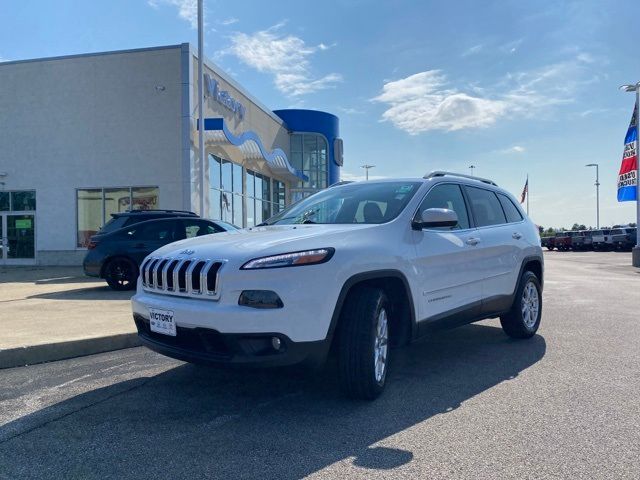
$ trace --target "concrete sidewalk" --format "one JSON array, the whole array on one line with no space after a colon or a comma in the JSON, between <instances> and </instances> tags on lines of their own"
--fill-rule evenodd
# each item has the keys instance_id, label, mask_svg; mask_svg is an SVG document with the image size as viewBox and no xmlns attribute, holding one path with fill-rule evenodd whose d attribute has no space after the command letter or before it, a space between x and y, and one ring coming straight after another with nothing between
<instances>
[{"instance_id":1,"label":"concrete sidewalk","mask_svg":"<svg viewBox=\"0 0 640 480\"><path fill-rule=\"evenodd\" d=\"M129 299L134 292L114 292L103 281L85 277L80 267L0 267L0 369L50 361L130 347L139 345L132 318Z\"/></svg>"}]
</instances>

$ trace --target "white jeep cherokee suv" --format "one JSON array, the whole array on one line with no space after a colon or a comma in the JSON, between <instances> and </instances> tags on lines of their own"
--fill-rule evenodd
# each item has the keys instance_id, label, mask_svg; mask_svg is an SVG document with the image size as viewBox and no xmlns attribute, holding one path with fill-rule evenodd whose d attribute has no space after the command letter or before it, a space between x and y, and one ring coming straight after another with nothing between
<instances>
[{"instance_id":1,"label":"white jeep cherokee suv","mask_svg":"<svg viewBox=\"0 0 640 480\"><path fill-rule=\"evenodd\" d=\"M167 356L194 362L275 366L299 363L321 364L331 350L338 356L339 374L345 392L354 398L373 399L384 389L392 347L406 344L438 328L447 328L498 316L507 335L516 338L531 338L539 327L542 307L543 257L538 230L511 195L490 181L446 172L433 172L422 179L399 179L351 183L334 186L302 200L257 227L180 241L160 248L144 260L132 306L141 343Z\"/></svg>"}]
</instances>

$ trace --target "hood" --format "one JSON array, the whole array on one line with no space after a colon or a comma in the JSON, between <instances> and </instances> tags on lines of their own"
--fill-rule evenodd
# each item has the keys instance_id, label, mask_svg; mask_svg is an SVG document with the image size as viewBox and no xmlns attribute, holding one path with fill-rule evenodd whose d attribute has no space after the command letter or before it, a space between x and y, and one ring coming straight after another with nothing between
<instances>
[{"instance_id":1,"label":"hood","mask_svg":"<svg viewBox=\"0 0 640 480\"><path fill-rule=\"evenodd\" d=\"M166 256L179 254L181 250L194 250L190 255L202 258L230 259L240 257L249 259L258 256L327 247L335 247L347 241L351 234L358 233L368 229L378 229L384 225L372 224L360 225L356 224L332 225L310 224L297 224L256 227L214 234L183 240L169 244L155 251L152 255L159 255Z\"/></svg>"}]
</instances>

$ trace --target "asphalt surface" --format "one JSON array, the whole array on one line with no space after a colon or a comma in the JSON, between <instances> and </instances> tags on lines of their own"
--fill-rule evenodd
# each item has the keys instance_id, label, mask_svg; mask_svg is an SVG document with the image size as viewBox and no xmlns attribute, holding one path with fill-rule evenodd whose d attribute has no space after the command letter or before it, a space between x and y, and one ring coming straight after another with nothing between
<instances>
[{"instance_id":1,"label":"asphalt surface","mask_svg":"<svg viewBox=\"0 0 640 480\"><path fill-rule=\"evenodd\" d=\"M546 253L547 269L542 326L538 335L527 341L508 340L496 319L439 334L396 352L386 393L374 403L352 402L341 397L332 368L313 374L292 370L238 371L213 370L170 360L141 348L0 371L0 479L43 478L163 478L286 479L308 478L535 479L640 478L640 271L630 267L630 253Z\"/></svg>"}]
</instances>

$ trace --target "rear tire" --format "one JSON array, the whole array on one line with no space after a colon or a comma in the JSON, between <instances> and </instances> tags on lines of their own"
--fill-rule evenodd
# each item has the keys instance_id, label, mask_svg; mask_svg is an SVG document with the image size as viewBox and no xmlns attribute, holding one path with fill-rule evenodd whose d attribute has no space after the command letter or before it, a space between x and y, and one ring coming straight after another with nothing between
<instances>
[{"instance_id":1,"label":"rear tire","mask_svg":"<svg viewBox=\"0 0 640 480\"><path fill-rule=\"evenodd\" d=\"M351 398L365 400L373 400L381 394L385 387L389 361L389 315L391 311L391 306L383 290L369 287L361 287L350 294L342 311L339 324L338 341L338 363L340 383L345 394Z\"/></svg>"},{"instance_id":2,"label":"rear tire","mask_svg":"<svg viewBox=\"0 0 640 480\"><path fill-rule=\"evenodd\" d=\"M512 338L523 339L532 337L538 329L540 324L542 312L542 300L541 289L539 281L535 274L530 271L525 271L522 275L516 293L516 297L513 305L511 309L507 314L500 317L500 322L505 333Z\"/></svg>"},{"instance_id":3,"label":"rear tire","mask_svg":"<svg viewBox=\"0 0 640 480\"><path fill-rule=\"evenodd\" d=\"M108 261L104 268L104 278L111 289L118 291L125 291L135 289L138 275L138 267L131 259L124 257L117 257Z\"/></svg>"}]
</instances>

